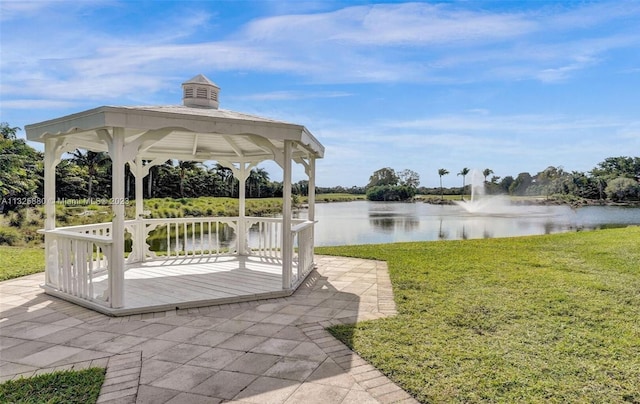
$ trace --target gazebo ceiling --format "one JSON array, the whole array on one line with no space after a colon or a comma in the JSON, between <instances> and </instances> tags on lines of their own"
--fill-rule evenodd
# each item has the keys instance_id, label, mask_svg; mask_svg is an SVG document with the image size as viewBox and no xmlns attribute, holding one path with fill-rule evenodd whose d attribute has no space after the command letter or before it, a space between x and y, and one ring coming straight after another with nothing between
<instances>
[{"instance_id":1,"label":"gazebo ceiling","mask_svg":"<svg viewBox=\"0 0 640 404\"><path fill-rule=\"evenodd\" d=\"M56 138L66 145L66 150L80 148L95 151L109 151L103 134L112 133L112 128L124 128L125 144L137 143L138 157L145 159L160 158L201 161L211 160L244 161L281 160L285 141L293 141L293 159L306 157L323 158L325 148L304 126L217 108L217 101L214 107L190 106L185 105L128 107L124 106L104 106L70 115L26 126L27 140L43 142L49 138ZM193 80L205 76L198 76L182 85L193 84ZM185 99L185 104L192 105Z\"/></svg>"}]
</instances>

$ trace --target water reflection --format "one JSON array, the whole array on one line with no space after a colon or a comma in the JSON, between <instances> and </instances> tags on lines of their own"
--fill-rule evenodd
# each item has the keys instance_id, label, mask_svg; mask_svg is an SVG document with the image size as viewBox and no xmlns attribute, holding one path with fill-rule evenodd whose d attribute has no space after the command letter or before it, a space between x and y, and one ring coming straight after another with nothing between
<instances>
[{"instance_id":1,"label":"water reflection","mask_svg":"<svg viewBox=\"0 0 640 404\"><path fill-rule=\"evenodd\" d=\"M201 235L206 238L210 237L206 226L201 230L199 222L189 226L187 233L187 237L184 237L184 227L179 225L177 230L174 224L167 235L167 226L160 226L150 232L147 241L151 251L158 252L162 252L167 251L168 244L171 251L185 251L201 245ZM227 248L235 244L235 232L230 226L225 223L220 223L216 232L214 226L211 235L212 239L218 240L221 248Z\"/></svg>"},{"instance_id":2,"label":"water reflection","mask_svg":"<svg viewBox=\"0 0 640 404\"><path fill-rule=\"evenodd\" d=\"M316 216L317 222L315 235L316 245L334 245L384 243L406 241L419 241L508 237L543 234L634 224L640 225L640 208L628 209L616 207L586 207L575 209L565 206L513 206L508 209L492 210L485 212L470 212L459 206L443 205L433 205L422 203L392 203L359 201L352 202L320 204L316 205Z\"/></svg>"},{"instance_id":3,"label":"water reflection","mask_svg":"<svg viewBox=\"0 0 640 404\"><path fill-rule=\"evenodd\" d=\"M315 244L319 246L330 245L385 243L405 241L420 241L508 237L554 233L608 227L617 227L629 225L640 225L640 208L603 207L587 207L572 209L567 206L528 206L512 207L507 211L488 213L470 212L458 206L442 205L431 205L423 203L392 203L360 201L356 202L316 204ZM166 251L168 242L172 251L176 249L175 228L167 238L166 225L153 230L149 238L152 251ZM216 236L222 249L234 245L236 235L232 228L222 224ZM195 237L187 238L186 243L200 243L200 227L195 230ZM249 244L256 237L256 229L249 229ZM307 212L302 210L297 217L306 218ZM182 244L177 247L184 250L187 246ZM203 232L203 237L209 237L208 232ZM179 243L186 242L179 236Z\"/></svg>"},{"instance_id":4,"label":"water reflection","mask_svg":"<svg viewBox=\"0 0 640 404\"><path fill-rule=\"evenodd\" d=\"M420 222L418 218L414 216L404 216L401 214L389 213L369 212L369 219L370 223L375 230L390 233L397 231L404 231L409 232L413 231L419 227Z\"/></svg>"}]
</instances>

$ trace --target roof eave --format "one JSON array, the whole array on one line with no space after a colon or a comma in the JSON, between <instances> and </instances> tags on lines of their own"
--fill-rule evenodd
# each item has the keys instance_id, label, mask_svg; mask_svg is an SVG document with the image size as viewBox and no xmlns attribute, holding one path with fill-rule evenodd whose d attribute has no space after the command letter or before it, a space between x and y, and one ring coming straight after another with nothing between
<instances>
[{"instance_id":1,"label":"roof eave","mask_svg":"<svg viewBox=\"0 0 640 404\"><path fill-rule=\"evenodd\" d=\"M28 140L42 142L47 138L92 131L96 129L118 127L140 130L154 130L164 128L181 128L196 133L210 133L234 135L239 134L255 134L271 140L290 140L298 142L318 158L322 158L324 154L324 148L320 143L304 126L284 122L254 119L243 119L192 114L183 114L175 112L139 109L128 107L101 106L93 109L34 124L24 126Z\"/></svg>"}]
</instances>

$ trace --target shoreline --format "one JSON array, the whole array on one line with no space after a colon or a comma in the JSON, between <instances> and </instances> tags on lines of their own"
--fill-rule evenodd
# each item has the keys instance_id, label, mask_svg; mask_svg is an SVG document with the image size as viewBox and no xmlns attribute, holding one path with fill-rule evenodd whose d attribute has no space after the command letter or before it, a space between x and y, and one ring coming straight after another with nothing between
<instances>
[{"instance_id":1,"label":"shoreline","mask_svg":"<svg viewBox=\"0 0 640 404\"><path fill-rule=\"evenodd\" d=\"M554 206L567 205L573 208L588 206L608 206L621 207L640 208L640 201L615 202L608 200L594 200L590 199L568 200L540 197L508 197L511 204L518 206ZM444 199L436 198L421 198L416 200L420 202L437 205L455 205L459 200ZM495 197L499 195L491 195Z\"/></svg>"}]
</instances>

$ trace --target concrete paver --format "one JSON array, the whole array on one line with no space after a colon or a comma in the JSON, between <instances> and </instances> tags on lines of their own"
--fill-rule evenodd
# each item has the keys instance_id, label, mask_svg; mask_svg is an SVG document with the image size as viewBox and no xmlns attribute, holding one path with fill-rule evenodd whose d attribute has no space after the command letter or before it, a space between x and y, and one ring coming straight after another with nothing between
<instances>
[{"instance_id":1,"label":"concrete paver","mask_svg":"<svg viewBox=\"0 0 640 404\"><path fill-rule=\"evenodd\" d=\"M0 283L0 381L60 370L106 367L107 373L98 403L280 403L366 403L416 402L411 397L377 370L330 335L324 328L331 325L378 318L396 314L392 290L385 263L351 258L316 256L318 267L291 297L112 318L44 294L38 286L44 282L42 273Z\"/></svg>"}]
</instances>

